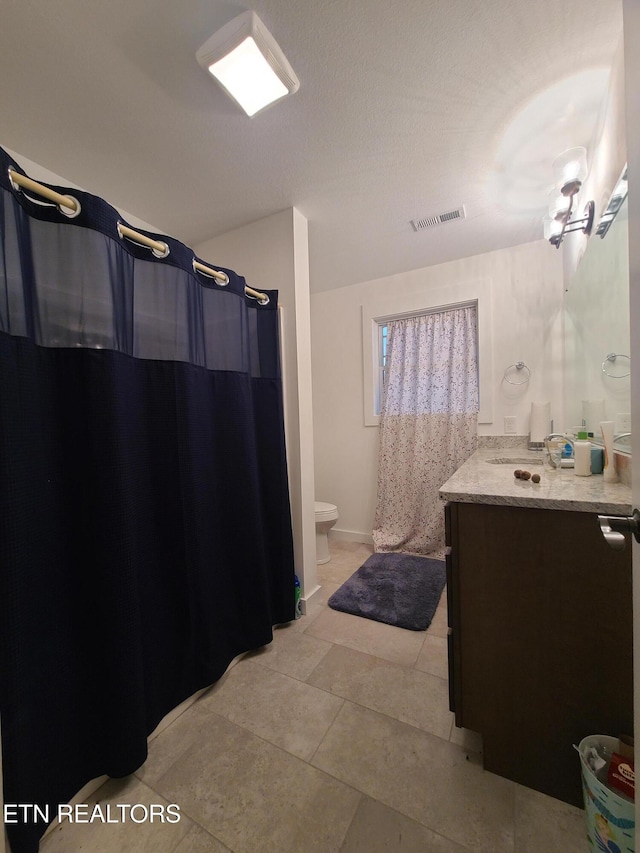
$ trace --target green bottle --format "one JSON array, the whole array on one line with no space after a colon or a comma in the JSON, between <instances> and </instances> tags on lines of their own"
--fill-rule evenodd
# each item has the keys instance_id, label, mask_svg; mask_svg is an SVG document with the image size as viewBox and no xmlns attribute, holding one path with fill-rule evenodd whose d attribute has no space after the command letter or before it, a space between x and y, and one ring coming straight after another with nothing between
<instances>
[{"instance_id":1,"label":"green bottle","mask_svg":"<svg viewBox=\"0 0 640 853\"><path fill-rule=\"evenodd\" d=\"M298 575L294 575L295 599L295 619L299 618L303 615L300 606L301 589L299 580L297 576Z\"/></svg>"}]
</instances>

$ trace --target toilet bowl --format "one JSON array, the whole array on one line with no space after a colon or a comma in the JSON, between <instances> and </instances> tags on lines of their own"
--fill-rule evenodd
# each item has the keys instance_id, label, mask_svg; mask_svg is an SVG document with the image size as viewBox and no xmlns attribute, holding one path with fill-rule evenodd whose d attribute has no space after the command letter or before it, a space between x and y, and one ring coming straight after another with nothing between
<instances>
[{"instance_id":1,"label":"toilet bowl","mask_svg":"<svg viewBox=\"0 0 640 853\"><path fill-rule=\"evenodd\" d=\"M316 536L316 563L323 564L329 561L330 557L328 543L328 532L335 524L338 519L338 511L335 505L328 503L315 501L315 508Z\"/></svg>"}]
</instances>

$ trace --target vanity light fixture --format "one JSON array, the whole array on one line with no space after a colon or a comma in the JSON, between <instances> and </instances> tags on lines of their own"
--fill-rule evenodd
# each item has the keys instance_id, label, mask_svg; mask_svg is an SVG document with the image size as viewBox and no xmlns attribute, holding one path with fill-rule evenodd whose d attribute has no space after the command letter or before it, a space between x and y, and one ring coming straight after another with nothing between
<instances>
[{"instance_id":1,"label":"vanity light fixture","mask_svg":"<svg viewBox=\"0 0 640 853\"><path fill-rule=\"evenodd\" d=\"M554 174L556 179L556 187L550 196L549 207L549 217L545 219L544 228L545 239L558 248L567 233L578 231L590 236L593 225L595 209L594 201L588 201L584 207L583 216L578 219L571 220L575 199L581 188L587 173L586 148L578 147L563 152L553 163Z\"/></svg>"},{"instance_id":2,"label":"vanity light fixture","mask_svg":"<svg viewBox=\"0 0 640 853\"><path fill-rule=\"evenodd\" d=\"M195 55L199 64L209 72L229 95L241 106L248 116L252 116L267 106L298 90L299 80L277 43L254 11L249 10L236 17L208 39Z\"/></svg>"},{"instance_id":3,"label":"vanity light fixture","mask_svg":"<svg viewBox=\"0 0 640 853\"><path fill-rule=\"evenodd\" d=\"M603 239L606 234L627 197L628 191L627 166L625 165L621 176L612 194L607 207L601 217L595 233Z\"/></svg>"}]
</instances>

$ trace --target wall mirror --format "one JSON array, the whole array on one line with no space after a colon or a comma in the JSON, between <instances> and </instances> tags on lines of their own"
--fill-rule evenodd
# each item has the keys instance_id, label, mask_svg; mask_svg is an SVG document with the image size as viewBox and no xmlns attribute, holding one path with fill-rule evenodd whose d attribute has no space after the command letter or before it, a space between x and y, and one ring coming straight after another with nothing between
<instances>
[{"instance_id":1,"label":"wall mirror","mask_svg":"<svg viewBox=\"0 0 640 853\"><path fill-rule=\"evenodd\" d=\"M564 306L564 326L565 348L564 380L565 424L566 430L575 430L585 422L588 430L594 432L594 441L600 441L599 420L611 420L615 422L616 450L627 454L631 451L630 348L628 234L628 215L626 199L620 205L603 238L593 233L582 260L565 293Z\"/></svg>"}]
</instances>

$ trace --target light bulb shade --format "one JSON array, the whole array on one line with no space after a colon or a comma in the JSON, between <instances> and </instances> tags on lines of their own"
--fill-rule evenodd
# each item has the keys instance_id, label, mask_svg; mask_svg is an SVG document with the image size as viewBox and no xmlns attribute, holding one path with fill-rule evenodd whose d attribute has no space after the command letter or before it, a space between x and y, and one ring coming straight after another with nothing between
<instances>
[{"instance_id":1,"label":"light bulb shade","mask_svg":"<svg viewBox=\"0 0 640 853\"><path fill-rule=\"evenodd\" d=\"M228 94L243 108L247 115L252 116L268 105L299 89L299 80L275 40L255 13L250 10L236 17L210 38L195 54L200 65L211 73Z\"/></svg>"},{"instance_id":2,"label":"light bulb shade","mask_svg":"<svg viewBox=\"0 0 640 853\"><path fill-rule=\"evenodd\" d=\"M587 153L585 147L575 147L565 151L554 160L552 166L556 185L564 195L574 195L580 188L587 175Z\"/></svg>"},{"instance_id":3,"label":"light bulb shade","mask_svg":"<svg viewBox=\"0 0 640 853\"><path fill-rule=\"evenodd\" d=\"M562 195L558 189L553 189L548 196L548 208L551 219L558 220L565 219L571 205L571 201L570 197Z\"/></svg>"},{"instance_id":4,"label":"light bulb shade","mask_svg":"<svg viewBox=\"0 0 640 853\"><path fill-rule=\"evenodd\" d=\"M550 242L553 238L559 236L562 231L562 222L546 216L543 222L544 230L544 238Z\"/></svg>"}]
</instances>

